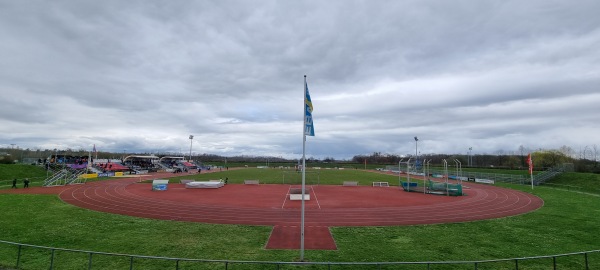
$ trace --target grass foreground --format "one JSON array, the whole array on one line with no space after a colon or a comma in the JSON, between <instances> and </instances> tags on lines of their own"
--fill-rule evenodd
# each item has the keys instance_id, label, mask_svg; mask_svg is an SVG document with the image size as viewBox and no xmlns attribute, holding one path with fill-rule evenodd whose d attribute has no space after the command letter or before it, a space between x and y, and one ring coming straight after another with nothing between
<instances>
[{"instance_id":1,"label":"grass foreground","mask_svg":"<svg viewBox=\"0 0 600 270\"><path fill-rule=\"evenodd\" d=\"M536 211L518 216L474 222L411 226L357 227L334 227L330 228L338 247L336 251L307 250L304 257L311 262L354 262L441 261L484 260L558 254L600 249L600 208L600 197L541 186L532 190L527 186L503 185L507 187L532 193L545 201L545 206ZM298 250L265 250L265 245L271 232L271 226L221 225L147 219L97 212L80 208L64 203L55 195L34 195L0 194L0 214L1 240L44 246L115 253L199 259L257 261L297 261L299 254ZM373 181L388 181L397 185L397 177L358 170L324 170L319 173L320 184L338 184L347 180L359 181L365 185ZM284 173L275 169L242 169L195 176L199 179L229 178L230 183L241 183L245 179L259 179L263 182L281 183ZM48 268L51 252L30 248L22 248L20 269L37 269ZM56 269L80 269L88 267L88 255L84 253L56 252L53 264ZM130 261L125 257L94 255L93 269L128 269ZM18 252L17 247L0 243L0 269L14 269ZM175 263L149 259L137 259L134 269L175 269ZM584 257L557 258L558 269L583 269ZM519 266L525 269L552 269L552 259L521 261ZM201 263L181 262L178 269L225 269L221 263ZM478 269L514 269L514 262L480 264ZM473 265L435 265L430 269L473 269ZM600 269L600 253L590 254L589 262L591 269ZM424 265L410 266L386 265L382 269L427 269ZM263 269L265 265L232 265L227 269ZM328 269L327 266L311 266L307 269ZM380 269L376 266L361 266L361 269ZM356 269L356 266L338 267L333 269ZM292 265L282 269L295 269Z\"/></svg>"}]
</instances>

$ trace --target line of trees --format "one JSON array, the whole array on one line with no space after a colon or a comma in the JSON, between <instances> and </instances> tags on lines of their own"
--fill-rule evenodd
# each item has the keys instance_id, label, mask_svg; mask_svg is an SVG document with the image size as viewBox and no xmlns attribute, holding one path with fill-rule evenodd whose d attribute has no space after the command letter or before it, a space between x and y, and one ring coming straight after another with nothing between
<instances>
[{"instance_id":1,"label":"line of trees","mask_svg":"<svg viewBox=\"0 0 600 270\"><path fill-rule=\"evenodd\" d=\"M563 146L558 149L548 150L531 150L521 146L517 151L510 153L499 151L495 154L476 154L471 156L463 154L425 154L418 156L419 160L431 160L431 164L441 164L444 159L450 162L457 160L465 167L478 167L512 169L527 169L527 154L532 153L535 170L541 170L565 163L572 163L577 172L587 172L600 173L600 165L598 161L599 148L595 145L584 147L578 152L567 146ZM18 162L30 162L39 159L43 160L55 154L77 156L87 156L89 151L82 149L77 150L69 149L38 149L34 150L11 147L13 148L0 148L0 163L8 164ZM380 152L376 152L366 155L356 155L350 160L337 160L332 157L318 159L313 157L307 158L307 162L316 163L320 162L327 163L344 163L389 165L396 164L402 160L415 159L414 155L385 154ZM280 157L242 155L229 157L213 154L193 155L192 159L204 162L229 162L233 163L246 162L264 162L268 163L297 162L297 159L287 159ZM121 158L127 155L152 155L148 153L130 153L98 152L92 154L93 158ZM164 156L169 154L160 154L157 156Z\"/></svg>"},{"instance_id":2,"label":"line of trees","mask_svg":"<svg viewBox=\"0 0 600 270\"><path fill-rule=\"evenodd\" d=\"M579 155L575 155L571 148L565 147L555 150L522 151L516 154L514 153L508 154L504 153L490 154L478 154L470 156L463 154L424 154L418 157L419 160L431 160L431 164L441 164L444 159L452 163L457 159L462 165L462 167L479 167L505 169L528 169L527 158L528 153L532 153L534 170L542 170L566 163L572 163L576 172L585 172L600 173L600 165L597 158L595 145L589 152L585 151ZM381 164L397 164L401 161L406 161L410 158L414 161L416 156L412 155L403 156L392 154L383 154L379 151L368 155L357 155L352 158L352 162L356 163Z\"/></svg>"}]
</instances>

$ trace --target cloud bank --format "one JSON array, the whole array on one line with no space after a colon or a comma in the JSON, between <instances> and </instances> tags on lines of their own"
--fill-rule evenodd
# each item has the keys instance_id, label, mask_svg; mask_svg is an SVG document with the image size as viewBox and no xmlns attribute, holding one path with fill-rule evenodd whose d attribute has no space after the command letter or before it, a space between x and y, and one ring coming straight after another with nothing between
<instances>
[{"instance_id":1,"label":"cloud bank","mask_svg":"<svg viewBox=\"0 0 600 270\"><path fill-rule=\"evenodd\" d=\"M307 138L307 156L345 158L375 152L411 155L415 149L414 136L418 136L420 153L466 153L471 146L474 153L493 153L500 150L515 151L521 146L532 149L568 146L576 148L599 143L600 59L599 1L297 1L7 1L0 3L0 146L16 145L22 148L54 148L91 149L94 144L99 151L132 152L189 152L189 134L194 134L193 153L203 154L300 157L302 152L303 76L307 75L312 100L316 136Z\"/></svg>"}]
</instances>

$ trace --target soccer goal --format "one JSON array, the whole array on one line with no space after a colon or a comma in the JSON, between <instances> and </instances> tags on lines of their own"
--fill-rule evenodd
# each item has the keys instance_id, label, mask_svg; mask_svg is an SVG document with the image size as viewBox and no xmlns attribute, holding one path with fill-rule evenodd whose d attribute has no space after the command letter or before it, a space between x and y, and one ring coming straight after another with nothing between
<instances>
[{"instance_id":1,"label":"soccer goal","mask_svg":"<svg viewBox=\"0 0 600 270\"><path fill-rule=\"evenodd\" d=\"M302 184L302 171L298 170L299 171L283 171L282 176L282 184L298 185ZM305 184L310 185L319 185L320 179L320 172L318 171L311 171L307 170L305 173Z\"/></svg>"}]
</instances>

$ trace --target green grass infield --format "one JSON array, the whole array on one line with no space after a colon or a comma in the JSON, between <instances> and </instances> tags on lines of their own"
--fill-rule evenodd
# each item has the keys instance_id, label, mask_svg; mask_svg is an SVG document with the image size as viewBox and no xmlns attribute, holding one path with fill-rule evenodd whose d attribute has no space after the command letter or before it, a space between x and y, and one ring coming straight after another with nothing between
<instances>
[{"instance_id":1,"label":"green grass infield","mask_svg":"<svg viewBox=\"0 0 600 270\"><path fill-rule=\"evenodd\" d=\"M330 227L338 248L334 251L305 250L305 259L314 262L365 262L485 260L558 254L600 249L600 196L543 186L535 187L511 185L501 185L540 196L546 203L540 210L518 216L473 222L415 226L365 227ZM0 240L36 245L114 253L201 259L259 261L296 261L300 255L298 250L268 250L264 248L271 232L271 226L221 225L146 219L98 212L80 208L64 203L55 195L34 195L0 194ZM293 174L282 169L224 169L223 171L198 175L173 175L172 182L187 179L201 180L227 178L232 183L241 183L247 179L257 179L264 183L280 184L284 182L284 175ZM359 185L370 185L372 181L387 181L394 185L398 185L398 177L359 170L347 169L341 170L324 169L307 174L307 180L314 181L317 177L321 184L340 184L344 181L359 181ZM48 268L52 252L23 247L20 253L20 269L37 269ZM55 269L88 269L89 254L57 251L52 262ZM93 269L128 269L131 262L125 257L94 255ZM0 243L0 269L13 269L19 253L17 247ZM148 259L136 259L134 269L175 269L174 262ZM557 258L557 269L584 269L583 256ZM518 262L520 269L552 269L552 258ZM179 269L225 269L221 263L204 263L180 262ZM515 269L515 262L481 264L477 269ZM361 269L427 269L425 265L409 266L389 266L361 266ZM276 266L252 265L231 265L229 269L276 269ZM473 269L473 265L433 265L430 269ZM600 269L600 254L596 253L588 257L590 269ZM301 269L328 269L327 266L308 266ZM330 269L357 269L351 266ZM279 269L296 269L299 267L288 266Z\"/></svg>"}]
</instances>

